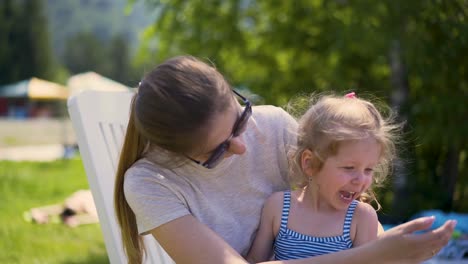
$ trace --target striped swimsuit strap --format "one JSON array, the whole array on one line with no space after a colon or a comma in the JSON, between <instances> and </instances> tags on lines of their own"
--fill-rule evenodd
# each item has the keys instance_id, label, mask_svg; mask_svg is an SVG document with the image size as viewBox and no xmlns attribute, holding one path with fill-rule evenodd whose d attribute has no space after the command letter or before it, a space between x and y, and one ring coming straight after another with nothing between
<instances>
[{"instance_id":1,"label":"striped swimsuit strap","mask_svg":"<svg viewBox=\"0 0 468 264\"><path fill-rule=\"evenodd\" d=\"M282 214L281 218L280 233L285 231L287 228L288 221L291 204L291 191L285 191L284 193L283 204ZM358 201L354 200L353 200L349 206L344 220L343 229L343 236L348 237L350 237L350 232L353 214L358 203Z\"/></svg>"}]
</instances>

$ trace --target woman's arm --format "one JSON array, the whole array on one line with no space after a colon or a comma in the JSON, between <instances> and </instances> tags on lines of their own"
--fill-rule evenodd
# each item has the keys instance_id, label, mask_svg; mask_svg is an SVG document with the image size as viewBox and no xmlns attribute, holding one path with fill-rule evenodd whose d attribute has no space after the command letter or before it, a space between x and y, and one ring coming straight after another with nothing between
<instances>
[{"instance_id":1,"label":"woman's arm","mask_svg":"<svg viewBox=\"0 0 468 264\"><path fill-rule=\"evenodd\" d=\"M230 263L234 264L241 263L248 263L242 257L219 236L213 231L205 225L200 222L194 217L190 215L186 215L162 225L152 230L151 234L156 238L158 242L175 262L179 264L189 263L193 264L220 263Z\"/></svg>"},{"instance_id":2,"label":"woman's arm","mask_svg":"<svg viewBox=\"0 0 468 264\"><path fill-rule=\"evenodd\" d=\"M431 257L443 247L448 242L454 229L456 222L452 220L448 221L442 226L432 231L422 234L413 234L413 232L426 229L432 225L434 218L425 217L414 220L398 226L387 231L378 239L365 244L359 247L339 252L306 259L267 262L274 264L313 264L317 263L324 264L341 263L345 264L376 263L418 263ZM247 263L239 254L214 232L192 216L184 216L154 229L151 232L161 245L176 263L218 263L230 263L234 264L241 263Z\"/></svg>"},{"instance_id":3,"label":"woman's arm","mask_svg":"<svg viewBox=\"0 0 468 264\"><path fill-rule=\"evenodd\" d=\"M355 234L353 238L353 247L357 247L376 239L378 234L379 224L377 214L374 208L370 205L366 203L359 202L355 210L352 222L356 221L354 227L355 225Z\"/></svg>"}]
</instances>

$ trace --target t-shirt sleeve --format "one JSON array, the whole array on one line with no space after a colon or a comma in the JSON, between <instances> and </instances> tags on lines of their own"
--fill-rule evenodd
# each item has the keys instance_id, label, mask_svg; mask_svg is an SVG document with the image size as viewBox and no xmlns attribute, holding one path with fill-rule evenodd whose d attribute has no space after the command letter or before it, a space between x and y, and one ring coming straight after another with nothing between
<instances>
[{"instance_id":1,"label":"t-shirt sleeve","mask_svg":"<svg viewBox=\"0 0 468 264\"><path fill-rule=\"evenodd\" d=\"M190 214L183 199L164 176L147 168L135 166L126 171L124 186L125 197L129 205L135 214L139 233L143 235L147 234L154 228L183 216Z\"/></svg>"},{"instance_id":2,"label":"t-shirt sleeve","mask_svg":"<svg viewBox=\"0 0 468 264\"><path fill-rule=\"evenodd\" d=\"M298 125L296 120L281 107L271 106L265 109L267 109L269 119L267 123L271 126L270 127L267 133L269 133L273 141L271 142L272 146L275 146L276 154L276 158L275 162L277 162L282 176L285 183L289 181L288 175L289 173L288 165L289 157L296 147L297 137L297 133Z\"/></svg>"},{"instance_id":3,"label":"t-shirt sleeve","mask_svg":"<svg viewBox=\"0 0 468 264\"><path fill-rule=\"evenodd\" d=\"M281 114L281 120L283 120L283 138L286 149L288 149L296 146L297 142L298 124L296 120L289 114L283 109L278 107L280 109L279 114L280 116Z\"/></svg>"},{"instance_id":4,"label":"t-shirt sleeve","mask_svg":"<svg viewBox=\"0 0 468 264\"><path fill-rule=\"evenodd\" d=\"M296 120L288 113L284 109L280 107L274 107L275 111L273 117L275 121L272 123L277 127L273 129L278 130L277 135L281 138L278 138L278 144L282 144L284 147L285 155L289 155L292 150L293 152L297 144L297 140L298 124Z\"/></svg>"}]
</instances>

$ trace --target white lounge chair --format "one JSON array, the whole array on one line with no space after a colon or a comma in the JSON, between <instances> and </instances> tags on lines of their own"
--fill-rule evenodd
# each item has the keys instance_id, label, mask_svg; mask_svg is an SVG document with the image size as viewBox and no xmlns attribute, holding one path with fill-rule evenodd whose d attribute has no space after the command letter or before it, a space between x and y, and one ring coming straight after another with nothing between
<instances>
[{"instance_id":1,"label":"white lounge chair","mask_svg":"<svg viewBox=\"0 0 468 264\"><path fill-rule=\"evenodd\" d=\"M89 183L98 212L99 219L109 259L112 264L128 262L123 249L120 232L115 215L113 205L114 181L119 154L128 121L130 104L133 93L125 91L108 91L86 90L68 99L68 109ZM174 263L152 236L145 236L144 239L147 250L147 256L143 263Z\"/></svg>"}]
</instances>

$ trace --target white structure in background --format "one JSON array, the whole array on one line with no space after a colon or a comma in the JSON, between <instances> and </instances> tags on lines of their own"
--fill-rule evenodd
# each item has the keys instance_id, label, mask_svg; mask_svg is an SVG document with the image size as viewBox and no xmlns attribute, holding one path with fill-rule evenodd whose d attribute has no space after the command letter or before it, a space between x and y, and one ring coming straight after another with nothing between
<instances>
[{"instance_id":1,"label":"white structure in background","mask_svg":"<svg viewBox=\"0 0 468 264\"><path fill-rule=\"evenodd\" d=\"M64 155L64 148L62 144L48 144L46 145L32 145L22 146L6 147L2 147L0 153L0 160L21 161L32 161L47 162L56 160L62 158Z\"/></svg>"},{"instance_id":2,"label":"white structure in background","mask_svg":"<svg viewBox=\"0 0 468 264\"><path fill-rule=\"evenodd\" d=\"M94 72L87 72L71 76L68 80L67 85L69 89L71 96L85 90L91 90L114 91L128 91L130 88L118 82L111 79L105 77Z\"/></svg>"}]
</instances>

